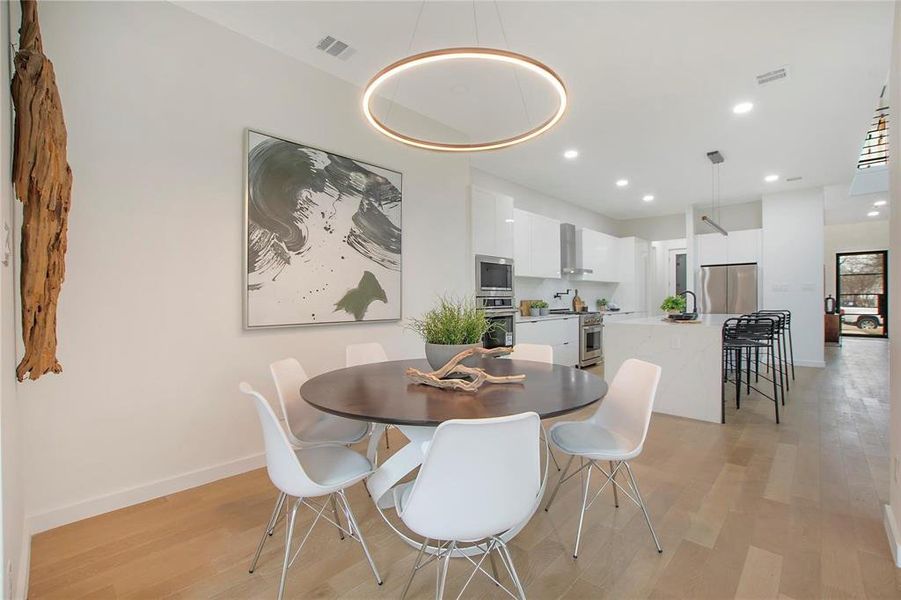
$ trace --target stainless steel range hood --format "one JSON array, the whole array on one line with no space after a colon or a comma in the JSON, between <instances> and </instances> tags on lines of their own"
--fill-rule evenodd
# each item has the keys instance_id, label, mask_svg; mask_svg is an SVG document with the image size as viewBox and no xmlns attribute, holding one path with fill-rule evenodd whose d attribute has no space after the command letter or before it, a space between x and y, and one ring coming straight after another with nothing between
<instances>
[{"instance_id":1,"label":"stainless steel range hood","mask_svg":"<svg viewBox=\"0 0 901 600\"><path fill-rule=\"evenodd\" d=\"M561 272L564 274L589 274L594 273L592 269L583 268L581 262L581 252L579 252L577 235L575 225L568 223L561 223L560 228L561 252Z\"/></svg>"}]
</instances>

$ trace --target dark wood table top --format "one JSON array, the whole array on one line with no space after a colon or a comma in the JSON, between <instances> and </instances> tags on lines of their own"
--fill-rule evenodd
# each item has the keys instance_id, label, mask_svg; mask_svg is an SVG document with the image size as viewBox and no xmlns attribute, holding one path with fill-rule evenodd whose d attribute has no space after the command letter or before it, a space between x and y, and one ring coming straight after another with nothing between
<instances>
[{"instance_id":1,"label":"dark wood table top","mask_svg":"<svg viewBox=\"0 0 901 600\"><path fill-rule=\"evenodd\" d=\"M528 361L487 358L479 366L494 375L526 374L526 382L510 384L484 384L475 394L410 383L404 372L409 367L432 371L425 359L391 361L351 367L329 372L310 379L301 388L301 394L308 403L328 413L353 419L401 425L435 426L449 419L500 417L534 410L543 419L575 411L596 402L604 397L608 388L604 380L588 372L574 368Z\"/></svg>"}]
</instances>

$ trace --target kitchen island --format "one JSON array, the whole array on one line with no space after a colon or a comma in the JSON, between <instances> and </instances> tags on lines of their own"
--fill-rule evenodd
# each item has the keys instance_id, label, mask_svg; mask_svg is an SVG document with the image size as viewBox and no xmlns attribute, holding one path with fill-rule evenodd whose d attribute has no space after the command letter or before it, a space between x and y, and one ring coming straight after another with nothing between
<instances>
[{"instance_id":1,"label":"kitchen island","mask_svg":"<svg viewBox=\"0 0 901 600\"><path fill-rule=\"evenodd\" d=\"M669 321L662 315L605 321L604 334L605 372L608 380L612 378L624 361L630 358L637 358L662 366L662 374L654 406L655 412L719 423L722 417L721 398L722 325L727 319L737 315L700 315L697 323L678 323Z\"/></svg>"}]
</instances>

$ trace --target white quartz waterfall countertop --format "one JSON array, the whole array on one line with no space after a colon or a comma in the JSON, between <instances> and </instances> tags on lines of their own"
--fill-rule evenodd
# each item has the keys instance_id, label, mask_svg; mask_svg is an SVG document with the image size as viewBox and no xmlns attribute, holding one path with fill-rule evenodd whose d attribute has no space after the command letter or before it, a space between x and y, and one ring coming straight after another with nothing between
<instances>
[{"instance_id":1,"label":"white quartz waterfall countertop","mask_svg":"<svg viewBox=\"0 0 901 600\"><path fill-rule=\"evenodd\" d=\"M664 315L658 315L647 317L640 317L620 319L604 323L611 326L648 325L654 325L678 327L683 328L703 326L721 328L727 319L738 317L740 315L724 314L705 314L697 316L700 322L689 322L681 323L675 322L669 319Z\"/></svg>"}]
</instances>

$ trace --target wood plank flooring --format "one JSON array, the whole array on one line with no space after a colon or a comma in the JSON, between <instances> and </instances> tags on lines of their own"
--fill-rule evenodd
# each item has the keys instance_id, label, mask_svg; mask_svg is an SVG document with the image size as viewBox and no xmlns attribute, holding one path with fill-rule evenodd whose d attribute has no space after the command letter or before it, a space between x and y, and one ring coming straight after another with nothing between
<instances>
[{"instance_id":1,"label":"wood plank flooring","mask_svg":"<svg viewBox=\"0 0 901 600\"><path fill-rule=\"evenodd\" d=\"M888 345L882 340L854 339L841 348L827 348L827 369L798 369L779 427L774 422L772 405L761 397L743 399L741 411L729 408L725 427L655 414L644 453L633 465L665 552L657 554L639 510L626 500L615 510L611 497L599 499L587 514L580 558L571 558L579 505L577 480L565 484L549 513L540 511L510 546L528 597L537 599L652 598L901 598L901 570L894 568L882 525L882 505L888 501ZM263 469L49 531L33 537L29 598L275 598L283 550L282 529L268 541L256 573L249 575L246 569L276 496ZM288 578L288 598L398 598L416 554L384 525L360 485L348 494L386 583L376 587L359 547L350 540L340 541L334 529L323 527L314 531ZM421 570L408 597L427 598L434 595L434 569ZM452 598L470 573L463 559L452 561L446 596ZM467 590L467 598L501 597L498 589L484 578L476 578ZM299 529L312 518L306 511ZM391 432L395 446L401 434Z\"/></svg>"}]
</instances>

